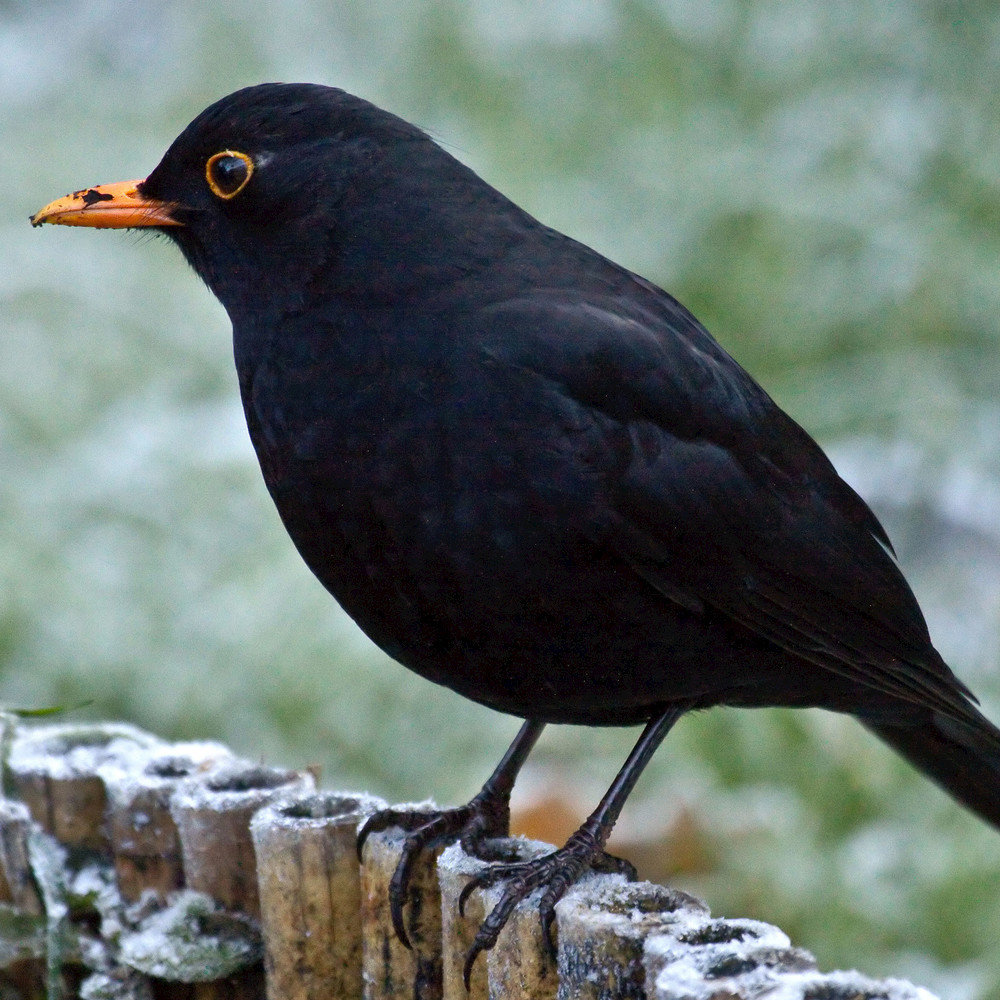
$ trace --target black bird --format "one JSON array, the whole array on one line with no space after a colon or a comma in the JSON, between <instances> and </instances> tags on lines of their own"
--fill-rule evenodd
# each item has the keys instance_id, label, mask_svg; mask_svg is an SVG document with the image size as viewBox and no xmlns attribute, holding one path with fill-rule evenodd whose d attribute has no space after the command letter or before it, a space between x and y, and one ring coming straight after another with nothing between
<instances>
[{"instance_id":1,"label":"black bird","mask_svg":"<svg viewBox=\"0 0 1000 1000\"><path fill-rule=\"evenodd\" d=\"M397 821L412 829L391 890L395 925L404 941L403 900L412 859L431 844L456 835L473 852L508 829L509 791L544 724L645 725L640 740L597 809L563 848L535 863L494 867L482 882L508 878L501 901L479 930L469 959L492 945L515 903L543 884L542 920L548 934L555 901L587 867L625 866L602 852L608 835L642 768L681 713L714 705L818 707L851 714L987 822L1000 826L1000 735L932 646L925 621L877 519L806 433L781 410L681 304L659 288L528 215L437 145L421 130L344 91L316 85L265 84L238 91L208 108L183 131L145 181L83 189L42 209L31 221L107 227L157 227L171 237L230 314L242 401L264 478L292 540L314 573L376 644L407 667L480 703L527 720L500 765L473 802L431 818L382 813L361 834Z\"/></svg>"}]
</instances>

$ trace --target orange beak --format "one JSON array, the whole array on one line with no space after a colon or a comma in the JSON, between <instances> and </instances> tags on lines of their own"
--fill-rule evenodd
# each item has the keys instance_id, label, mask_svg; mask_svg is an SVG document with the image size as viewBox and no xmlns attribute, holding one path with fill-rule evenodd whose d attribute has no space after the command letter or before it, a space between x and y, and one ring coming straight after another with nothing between
<instances>
[{"instance_id":1,"label":"orange beak","mask_svg":"<svg viewBox=\"0 0 1000 1000\"><path fill-rule=\"evenodd\" d=\"M101 228L124 228L173 226L184 225L171 214L176 205L143 197L138 190L141 180L101 185L80 190L50 203L30 218L31 224L36 227L44 223Z\"/></svg>"}]
</instances>

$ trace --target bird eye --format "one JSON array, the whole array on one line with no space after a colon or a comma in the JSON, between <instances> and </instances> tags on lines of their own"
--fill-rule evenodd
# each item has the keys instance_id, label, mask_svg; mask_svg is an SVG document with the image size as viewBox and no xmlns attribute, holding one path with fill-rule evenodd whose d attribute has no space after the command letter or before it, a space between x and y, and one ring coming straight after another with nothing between
<instances>
[{"instance_id":1,"label":"bird eye","mask_svg":"<svg viewBox=\"0 0 1000 1000\"><path fill-rule=\"evenodd\" d=\"M254 165L250 156L244 153L230 150L225 150L215 154L208 159L206 165L206 180L213 194L224 200L232 199L246 186L253 173Z\"/></svg>"}]
</instances>

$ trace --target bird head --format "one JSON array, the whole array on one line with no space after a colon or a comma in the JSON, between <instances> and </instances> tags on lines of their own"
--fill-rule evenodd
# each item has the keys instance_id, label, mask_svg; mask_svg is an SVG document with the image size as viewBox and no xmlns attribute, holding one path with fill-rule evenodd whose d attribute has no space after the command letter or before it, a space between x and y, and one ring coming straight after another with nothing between
<instances>
[{"instance_id":1,"label":"bird head","mask_svg":"<svg viewBox=\"0 0 1000 1000\"><path fill-rule=\"evenodd\" d=\"M264 84L237 91L207 108L177 137L153 171L143 180L88 187L48 204L31 218L33 226L47 223L104 228L154 228L172 238L234 319L252 314L296 311L310 297L344 294L377 299L405 294L408 289L427 286L433 272L462 255L455 252L463 233L448 242L448 253L439 252L448 235L449 190L460 189L459 204L489 188L437 146L421 130L359 98L333 88L310 84Z\"/></svg>"}]
</instances>

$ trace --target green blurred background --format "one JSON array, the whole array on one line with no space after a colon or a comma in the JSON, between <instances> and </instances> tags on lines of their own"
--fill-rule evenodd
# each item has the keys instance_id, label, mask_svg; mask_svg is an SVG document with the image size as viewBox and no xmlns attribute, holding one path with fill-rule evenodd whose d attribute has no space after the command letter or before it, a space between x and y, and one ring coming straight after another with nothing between
<instances>
[{"instance_id":1,"label":"green blurred background","mask_svg":"<svg viewBox=\"0 0 1000 1000\"><path fill-rule=\"evenodd\" d=\"M167 737L214 737L272 763L321 764L328 787L363 787L391 798L468 799L496 761L518 725L415 678L371 647L302 566L268 501L243 427L225 315L165 238L27 227L27 215L55 196L89 183L145 176L183 125L219 95L260 80L311 80L346 87L416 122L534 214L670 289L822 444L885 521L943 654L1000 719L1000 101L1000 12L995 3L767 0L607 0L440 2L97 3L1 0L0 14L0 158L3 180L0 286L0 702L22 708L93 701L79 716L130 719ZM852 722L820 713L712 711L683 721L649 768L620 823L618 843L652 873L706 897L715 913L777 921L828 968L857 966L872 974L909 976L952 1000L1000 997L1000 836L955 806ZM624 758L636 732L561 728L546 733L518 796L520 808L586 815Z\"/></svg>"}]
</instances>

